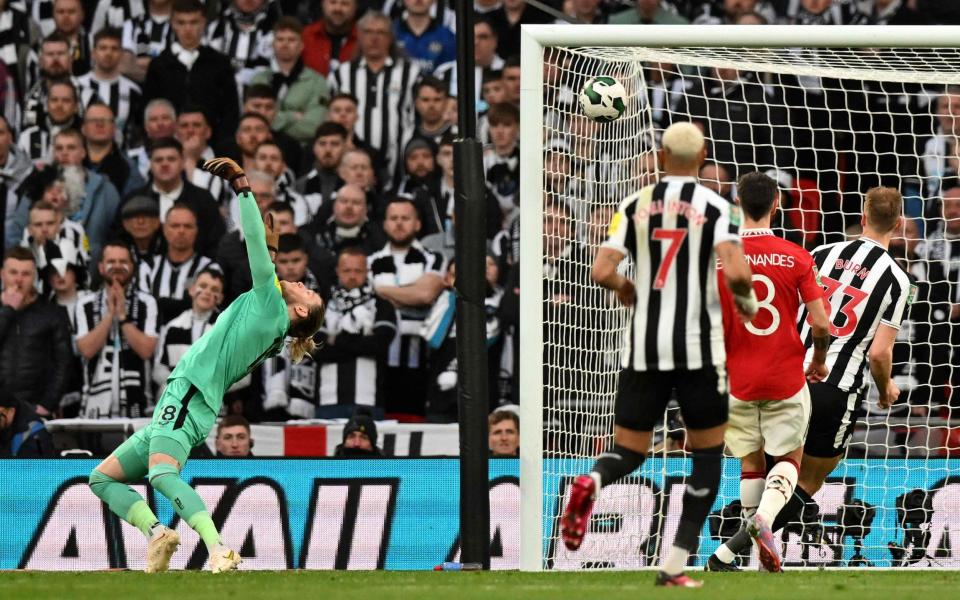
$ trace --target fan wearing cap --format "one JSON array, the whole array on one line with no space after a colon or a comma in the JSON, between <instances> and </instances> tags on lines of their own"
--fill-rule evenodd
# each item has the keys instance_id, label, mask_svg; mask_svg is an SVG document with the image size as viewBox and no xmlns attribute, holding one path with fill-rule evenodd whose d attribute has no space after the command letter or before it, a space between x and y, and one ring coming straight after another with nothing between
<instances>
[{"instance_id":1,"label":"fan wearing cap","mask_svg":"<svg viewBox=\"0 0 960 600\"><path fill-rule=\"evenodd\" d=\"M35 411L31 410L29 406L19 401L4 388L0 386L0 458L39 458L55 456L55 452L52 437Z\"/></svg>"},{"instance_id":2,"label":"fan wearing cap","mask_svg":"<svg viewBox=\"0 0 960 600\"><path fill-rule=\"evenodd\" d=\"M415 137L408 142L404 149L403 162L404 176L397 191L397 195L408 195L413 198L421 216L421 227L418 238L443 231L446 218L445 210L446 206L442 205L441 183L442 173L436 162L437 148L433 142L425 138Z\"/></svg>"},{"instance_id":3,"label":"fan wearing cap","mask_svg":"<svg viewBox=\"0 0 960 600\"><path fill-rule=\"evenodd\" d=\"M343 429L343 441L334 449L334 456L346 458L367 458L382 457L382 451L377 446L377 432L376 423L368 410L359 408Z\"/></svg>"},{"instance_id":4,"label":"fan wearing cap","mask_svg":"<svg viewBox=\"0 0 960 600\"><path fill-rule=\"evenodd\" d=\"M65 315L55 306L39 298L35 285L37 270L34 256L27 248L17 247L6 252L0 271L0 281L2 288L0 295L0 387L14 398L42 416L50 416L58 410L65 384L67 369L71 356L69 324Z\"/></svg>"},{"instance_id":5,"label":"fan wearing cap","mask_svg":"<svg viewBox=\"0 0 960 600\"><path fill-rule=\"evenodd\" d=\"M165 241L162 236L158 201L150 196L139 194L131 197L123 205L120 212L122 230L119 234L120 239L126 243L130 249L139 272L139 265L144 263L152 264L154 258L163 254Z\"/></svg>"}]
</instances>

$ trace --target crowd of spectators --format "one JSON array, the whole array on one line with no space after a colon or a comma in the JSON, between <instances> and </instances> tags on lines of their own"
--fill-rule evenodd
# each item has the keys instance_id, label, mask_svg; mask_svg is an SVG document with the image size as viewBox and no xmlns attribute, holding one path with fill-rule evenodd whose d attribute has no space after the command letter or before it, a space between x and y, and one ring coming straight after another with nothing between
<instances>
[{"instance_id":1,"label":"crowd of spectators","mask_svg":"<svg viewBox=\"0 0 960 600\"><path fill-rule=\"evenodd\" d=\"M228 2L189 0L30 0L4 3L0 17L0 147L3 261L0 318L0 385L21 408L18 419L148 417L169 376L189 347L215 323L217 313L251 286L236 197L198 165L215 156L230 156L244 167L264 218L269 214L281 230L276 265L279 278L300 282L324 296L329 306L316 353L295 365L284 352L230 388L223 412L256 422L306 418L350 418L362 406L372 417L445 423L457 421L453 270L453 144L457 116L454 18L450 6L431 0L372 3L355 0L235 0ZM492 139L487 164L492 175L489 217L484 230L490 240L506 231L517 212L519 111L518 12L501 8L477 22L478 108ZM491 409L514 400L510 369L514 322L497 314L514 256L491 251L487 266ZM511 54L496 51L503 27L509 28Z\"/></svg>"},{"instance_id":2,"label":"crowd of spectators","mask_svg":"<svg viewBox=\"0 0 960 600\"><path fill-rule=\"evenodd\" d=\"M4 252L0 314L0 387L21 406L19 421L70 415L92 418L149 416L170 371L226 305L251 286L236 197L198 165L215 156L231 156L246 170L260 209L282 229L276 263L280 278L302 282L325 297L328 305L318 351L298 365L282 353L229 389L223 411L255 422L305 418L350 418L362 406L373 419L456 422L453 147L457 117L454 13L448 0L0 0L0 238ZM489 244L486 273L490 409L518 402L519 180L520 23L556 23L556 16L519 0L476 0L475 48L478 127L483 144L488 213L482 227ZM701 80L718 82L716 89L692 90L680 72L660 63L649 71L648 98L658 127L679 116L701 123L715 142L703 178L731 197L739 163L774 163L766 150L806 144L778 139L784 129L763 124L796 118L785 106L820 106L827 115L835 98L808 82L780 87L806 96L771 100L763 79L723 68ZM939 195L957 177L960 89L930 89L928 104L909 103L925 96L901 88L891 101L923 142L921 168L931 176L915 181L918 239L897 246L919 281L942 266L946 297L931 312L950 336L950 319L960 319L954 237L960 238L960 183ZM580 21L592 23L909 23L958 21L957 9L930 0L759 0L675 1L551 0L545 4ZM569 185L579 167L570 152L548 152L545 265L548 280L562 279L564 264L589 263L588 248L601 240L613 206ZM809 142L818 152L789 159L799 166L791 185L800 190L811 176L808 167L841 153L832 137ZM749 107L750 135L767 135L766 142L745 143L738 128L723 129L717 111L736 103ZM791 226L811 244L851 223L827 220ZM808 187L840 190L874 183L862 178L835 184L813 181ZM547 300L575 303L576 290L557 290L547 281ZM847 198L817 198L827 216ZM639 156L636 165L653 173L649 157Z\"/></svg>"}]
</instances>

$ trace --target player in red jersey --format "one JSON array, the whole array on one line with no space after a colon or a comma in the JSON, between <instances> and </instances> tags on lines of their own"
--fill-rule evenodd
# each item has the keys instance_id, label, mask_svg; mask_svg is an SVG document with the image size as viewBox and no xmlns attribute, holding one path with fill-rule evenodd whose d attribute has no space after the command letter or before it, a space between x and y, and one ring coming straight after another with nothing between
<instances>
[{"instance_id":1,"label":"player in red jersey","mask_svg":"<svg viewBox=\"0 0 960 600\"><path fill-rule=\"evenodd\" d=\"M773 234L769 224L777 208L778 189L775 181L763 174L754 172L743 176L738 183L738 195L744 221L740 231L744 253L751 267L753 283L758 300L758 313L751 322L745 323L737 316L733 299L725 286L719 286L724 319L724 332L730 387L729 421L724 440L731 453L742 460L740 492L746 531L757 542L761 562L768 571L780 571L780 561L771 530L772 521L793 493L797 481L810 414L810 397L806 382L820 382L827 374L826 360L829 343L829 319L822 302L823 292L813 259L806 250ZM815 353L810 364L804 369L805 348L795 324L801 301L812 315ZM724 545L708 561L707 570L732 570L733 555ZM767 475L764 452L777 459Z\"/></svg>"}]
</instances>

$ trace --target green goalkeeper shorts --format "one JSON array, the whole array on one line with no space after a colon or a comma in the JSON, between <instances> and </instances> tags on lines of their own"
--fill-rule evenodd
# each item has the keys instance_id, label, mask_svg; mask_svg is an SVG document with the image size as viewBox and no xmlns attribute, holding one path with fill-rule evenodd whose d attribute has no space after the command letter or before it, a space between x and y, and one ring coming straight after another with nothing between
<instances>
[{"instance_id":1,"label":"green goalkeeper shorts","mask_svg":"<svg viewBox=\"0 0 960 600\"><path fill-rule=\"evenodd\" d=\"M134 476L142 470L146 472L150 454L160 453L172 456L183 467L192 448L204 442L215 423L217 416L205 401L200 391L184 377L170 380L155 409L151 423L126 440L114 453L120 461L126 475Z\"/></svg>"}]
</instances>

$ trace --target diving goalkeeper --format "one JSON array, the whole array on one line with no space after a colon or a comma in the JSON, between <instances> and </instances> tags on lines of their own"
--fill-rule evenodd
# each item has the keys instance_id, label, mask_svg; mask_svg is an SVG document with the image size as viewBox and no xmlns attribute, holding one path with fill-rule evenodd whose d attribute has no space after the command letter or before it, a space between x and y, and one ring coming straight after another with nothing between
<instances>
[{"instance_id":1,"label":"diving goalkeeper","mask_svg":"<svg viewBox=\"0 0 960 600\"><path fill-rule=\"evenodd\" d=\"M204 162L201 168L229 181L239 198L241 226L245 239L254 288L238 297L218 318L215 325L190 348L167 379L167 386L156 407L151 423L128 439L90 473L89 487L113 512L149 537L146 572L165 572L180 541L177 532L161 524L145 500L126 483L141 480L146 474L152 487L170 500L180 518L198 533L209 551L209 568L215 573L236 569L241 560L239 554L223 545L216 527L199 495L179 476L192 448L203 443L217 418L225 390L282 349L285 338L290 338L290 356L297 361L314 349L313 337L324 321L323 299L300 283L278 281L271 258L278 236L270 219L266 228L243 170L231 159L219 158Z\"/></svg>"}]
</instances>

